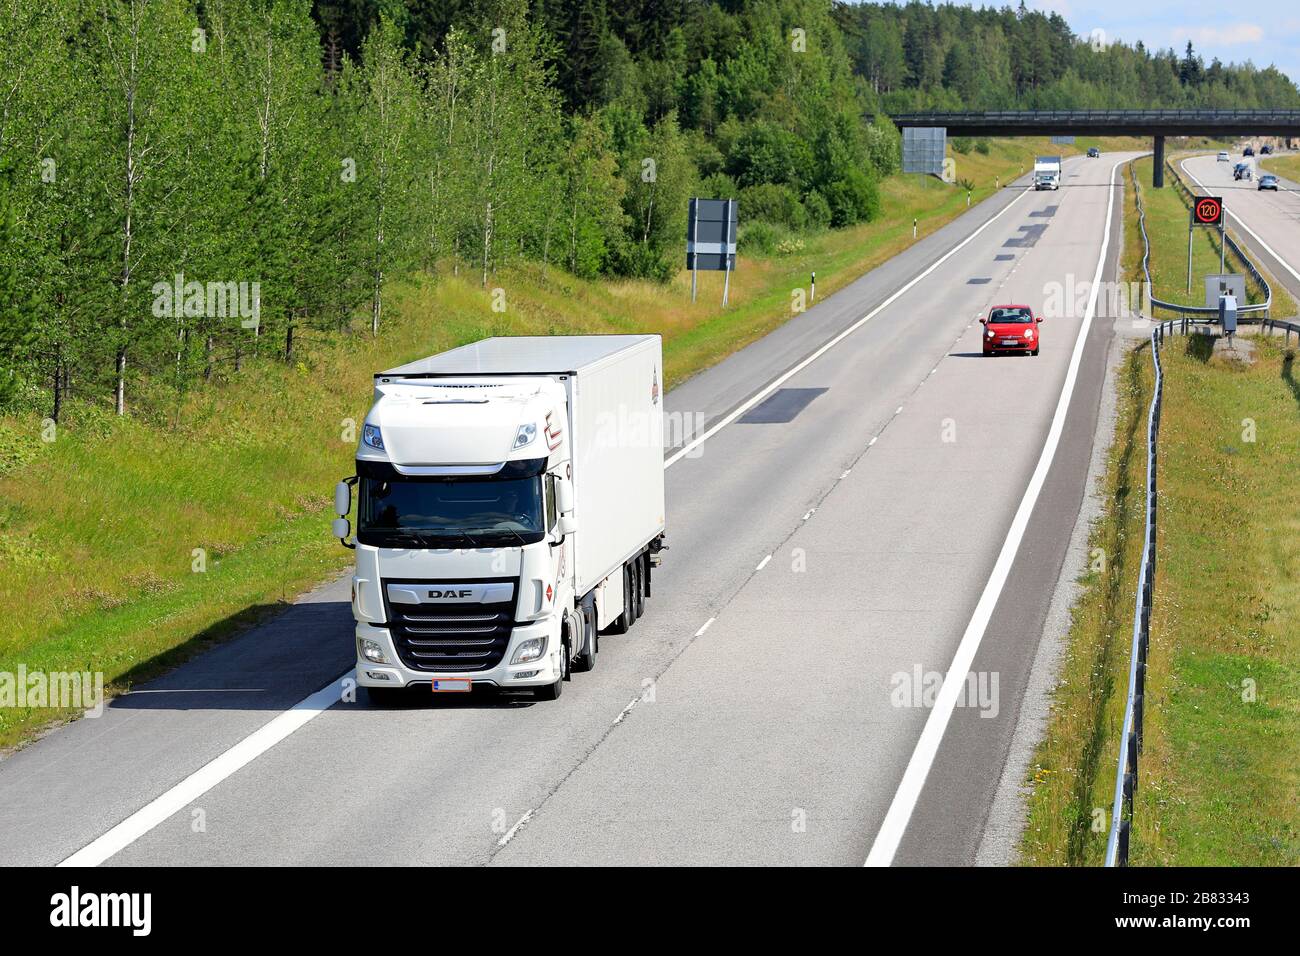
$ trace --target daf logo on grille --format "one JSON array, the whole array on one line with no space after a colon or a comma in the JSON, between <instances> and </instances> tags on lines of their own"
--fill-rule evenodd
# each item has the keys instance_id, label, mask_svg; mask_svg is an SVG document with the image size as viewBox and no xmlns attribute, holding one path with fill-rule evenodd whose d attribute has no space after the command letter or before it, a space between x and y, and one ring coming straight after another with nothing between
<instances>
[{"instance_id":1,"label":"daf logo on grille","mask_svg":"<svg viewBox=\"0 0 1300 956\"><path fill-rule=\"evenodd\" d=\"M457 600L472 597L474 593L473 589L458 589L454 590L431 590L427 592L430 599L450 599Z\"/></svg>"}]
</instances>

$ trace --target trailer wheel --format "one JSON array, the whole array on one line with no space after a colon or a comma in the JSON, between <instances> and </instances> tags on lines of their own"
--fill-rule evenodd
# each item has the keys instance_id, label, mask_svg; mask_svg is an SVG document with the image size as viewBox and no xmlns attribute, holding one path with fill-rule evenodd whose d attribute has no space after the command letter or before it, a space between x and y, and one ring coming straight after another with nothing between
<instances>
[{"instance_id":1,"label":"trailer wheel","mask_svg":"<svg viewBox=\"0 0 1300 956\"><path fill-rule=\"evenodd\" d=\"M633 558L628 564L628 597L630 601L628 605L632 611L632 617L628 618L628 627L632 627L634 623L641 619L641 558Z\"/></svg>"},{"instance_id":2,"label":"trailer wheel","mask_svg":"<svg viewBox=\"0 0 1300 956\"><path fill-rule=\"evenodd\" d=\"M636 578L635 598L636 614L638 619L644 616L645 610L647 589L647 555L643 553L635 560Z\"/></svg>"},{"instance_id":3,"label":"trailer wheel","mask_svg":"<svg viewBox=\"0 0 1300 956\"><path fill-rule=\"evenodd\" d=\"M623 613L611 623L607 629L607 633L620 635L627 633L634 619L631 613L632 603L630 566L624 564L622 573L623 593Z\"/></svg>"}]
</instances>

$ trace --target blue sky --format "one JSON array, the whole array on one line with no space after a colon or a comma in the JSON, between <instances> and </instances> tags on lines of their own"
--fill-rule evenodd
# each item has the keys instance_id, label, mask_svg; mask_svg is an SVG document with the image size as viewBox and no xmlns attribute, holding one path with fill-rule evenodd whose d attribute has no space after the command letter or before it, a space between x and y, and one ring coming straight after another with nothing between
<instances>
[{"instance_id":1,"label":"blue sky","mask_svg":"<svg viewBox=\"0 0 1300 956\"><path fill-rule=\"evenodd\" d=\"M1207 63L1216 56L1225 63L1251 61L1258 67L1275 66L1295 81L1300 81L1300 3L1271 0L1233 3L1228 0L1105 0L1025 0L1030 8L1061 13L1077 35L1089 36L1094 29L1103 29L1110 40L1119 39L1130 45L1141 39L1149 48L1175 47L1180 53L1189 39ZM1006 4L1015 6L1019 0L1006 0Z\"/></svg>"}]
</instances>

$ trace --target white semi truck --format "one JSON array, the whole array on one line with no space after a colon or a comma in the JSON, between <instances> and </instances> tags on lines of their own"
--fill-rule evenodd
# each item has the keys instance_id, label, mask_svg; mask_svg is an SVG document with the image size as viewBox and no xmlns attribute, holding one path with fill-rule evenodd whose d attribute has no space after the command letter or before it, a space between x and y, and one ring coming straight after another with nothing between
<instances>
[{"instance_id":1,"label":"white semi truck","mask_svg":"<svg viewBox=\"0 0 1300 956\"><path fill-rule=\"evenodd\" d=\"M466 692L477 686L530 690L543 700L558 697L571 672L595 667L599 632L624 633L642 614L665 534L661 339L657 334L491 338L376 374L373 405L365 419L356 456L356 474L336 486L334 534L357 554L353 588L358 683L378 702L416 685L436 692ZM352 488L357 489L356 538L349 541Z\"/></svg>"},{"instance_id":2,"label":"white semi truck","mask_svg":"<svg viewBox=\"0 0 1300 956\"><path fill-rule=\"evenodd\" d=\"M1062 161L1059 156L1038 156L1035 161L1033 179L1034 190L1048 189L1053 190L1059 189L1061 179Z\"/></svg>"}]
</instances>

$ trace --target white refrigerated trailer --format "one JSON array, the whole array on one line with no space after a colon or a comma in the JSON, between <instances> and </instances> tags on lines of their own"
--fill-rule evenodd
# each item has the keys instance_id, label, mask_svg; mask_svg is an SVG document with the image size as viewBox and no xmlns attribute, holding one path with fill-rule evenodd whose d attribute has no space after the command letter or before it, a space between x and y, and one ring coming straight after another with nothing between
<instances>
[{"instance_id":1,"label":"white refrigerated trailer","mask_svg":"<svg viewBox=\"0 0 1300 956\"><path fill-rule=\"evenodd\" d=\"M353 589L358 681L376 699L411 685L430 685L435 692L465 692L477 686L532 689L539 697L556 698L572 671L595 667L599 631L625 632L643 612L665 533L661 338L656 335L494 337L379 373L357 451L355 475L337 485L335 535L357 552ZM348 541L353 487L357 505L355 541Z\"/></svg>"}]
</instances>

